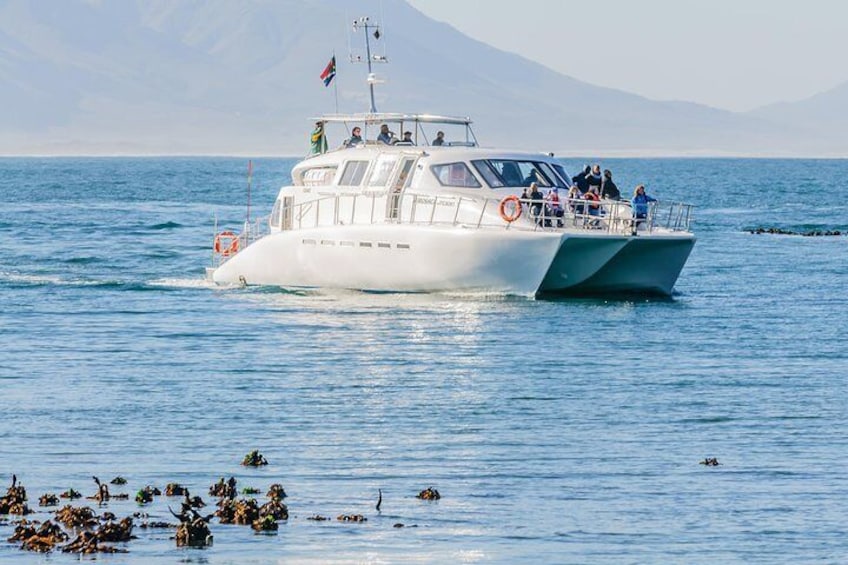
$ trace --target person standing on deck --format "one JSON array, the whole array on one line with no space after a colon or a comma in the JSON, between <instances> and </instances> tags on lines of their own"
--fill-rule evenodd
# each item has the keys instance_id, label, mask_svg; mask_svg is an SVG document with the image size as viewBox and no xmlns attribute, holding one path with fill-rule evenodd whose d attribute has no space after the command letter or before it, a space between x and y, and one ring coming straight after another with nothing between
<instances>
[{"instance_id":1,"label":"person standing on deck","mask_svg":"<svg viewBox=\"0 0 848 565\"><path fill-rule=\"evenodd\" d=\"M603 181L601 189L601 195L602 199L617 200L621 199L621 193L612 179L612 172L608 169L604 171Z\"/></svg>"},{"instance_id":2,"label":"person standing on deck","mask_svg":"<svg viewBox=\"0 0 848 565\"><path fill-rule=\"evenodd\" d=\"M324 126L324 122L319 121L314 125L316 126L311 135L311 154L318 154L325 153L328 148L328 144L325 133Z\"/></svg>"}]
</instances>

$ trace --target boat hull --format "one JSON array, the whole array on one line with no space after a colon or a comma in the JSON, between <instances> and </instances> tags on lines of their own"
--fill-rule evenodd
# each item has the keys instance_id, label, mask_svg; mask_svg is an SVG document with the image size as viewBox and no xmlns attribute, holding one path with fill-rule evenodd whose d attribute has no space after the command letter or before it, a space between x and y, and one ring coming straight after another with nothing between
<instances>
[{"instance_id":1,"label":"boat hull","mask_svg":"<svg viewBox=\"0 0 848 565\"><path fill-rule=\"evenodd\" d=\"M452 291L485 292L525 295L535 295L560 246L560 234L501 229L466 229L461 227L413 226L399 224L376 226L338 226L277 232L257 240L212 272L212 279L218 283L279 286L287 288L334 288L396 292L429 292Z\"/></svg>"},{"instance_id":2,"label":"boat hull","mask_svg":"<svg viewBox=\"0 0 848 565\"><path fill-rule=\"evenodd\" d=\"M624 237L593 241L588 238L572 238L564 242L540 288L540 293L593 294L608 294L637 293L669 296L697 240L690 234ZM589 274L594 266L599 267Z\"/></svg>"}]
</instances>

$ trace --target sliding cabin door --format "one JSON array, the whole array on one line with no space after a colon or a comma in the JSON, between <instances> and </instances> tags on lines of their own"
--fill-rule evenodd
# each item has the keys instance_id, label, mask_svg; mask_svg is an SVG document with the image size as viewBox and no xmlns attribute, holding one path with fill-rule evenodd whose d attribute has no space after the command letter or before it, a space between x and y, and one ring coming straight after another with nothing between
<instances>
[{"instance_id":1,"label":"sliding cabin door","mask_svg":"<svg viewBox=\"0 0 848 565\"><path fill-rule=\"evenodd\" d=\"M417 160L417 156L403 156L400 164L399 171L392 184L389 188L390 191L388 201L387 219L390 221L399 222L400 208L401 199L403 192L410 184L415 170L414 166Z\"/></svg>"}]
</instances>

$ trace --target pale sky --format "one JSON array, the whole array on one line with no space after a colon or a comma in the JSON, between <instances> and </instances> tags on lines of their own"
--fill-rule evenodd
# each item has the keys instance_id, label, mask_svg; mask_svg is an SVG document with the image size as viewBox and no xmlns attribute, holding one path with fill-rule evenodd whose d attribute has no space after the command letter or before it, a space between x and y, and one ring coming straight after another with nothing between
<instances>
[{"instance_id":1,"label":"pale sky","mask_svg":"<svg viewBox=\"0 0 848 565\"><path fill-rule=\"evenodd\" d=\"M408 0L414 7L434 19L448 23L465 34L503 50L517 53L562 73L593 84L620 89L658 100L685 100L736 111L745 111L774 102L799 100L848 82L848 65L844 64L848 48L848 0L499 0Z\"/></svg>"}]
</instances>

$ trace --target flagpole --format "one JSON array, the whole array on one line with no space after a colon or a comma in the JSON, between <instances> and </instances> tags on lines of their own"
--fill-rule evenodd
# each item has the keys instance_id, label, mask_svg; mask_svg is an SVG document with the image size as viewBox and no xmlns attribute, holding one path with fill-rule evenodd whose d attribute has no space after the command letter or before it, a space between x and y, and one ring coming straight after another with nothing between
<instances>
[{"instance_id":1,"label":"flagpole","mask_svg":"<svg viewBox=\"0 0 848 565\"><path fill-rule=\"evenodd\" d=\"M338 81L333 80L333 84L334 88L335 106L335 113L338 114L339 112L338 94L337 83ZM333 49L333 60L335 60L335 52Z\"/></svg>"}]
</instances>

